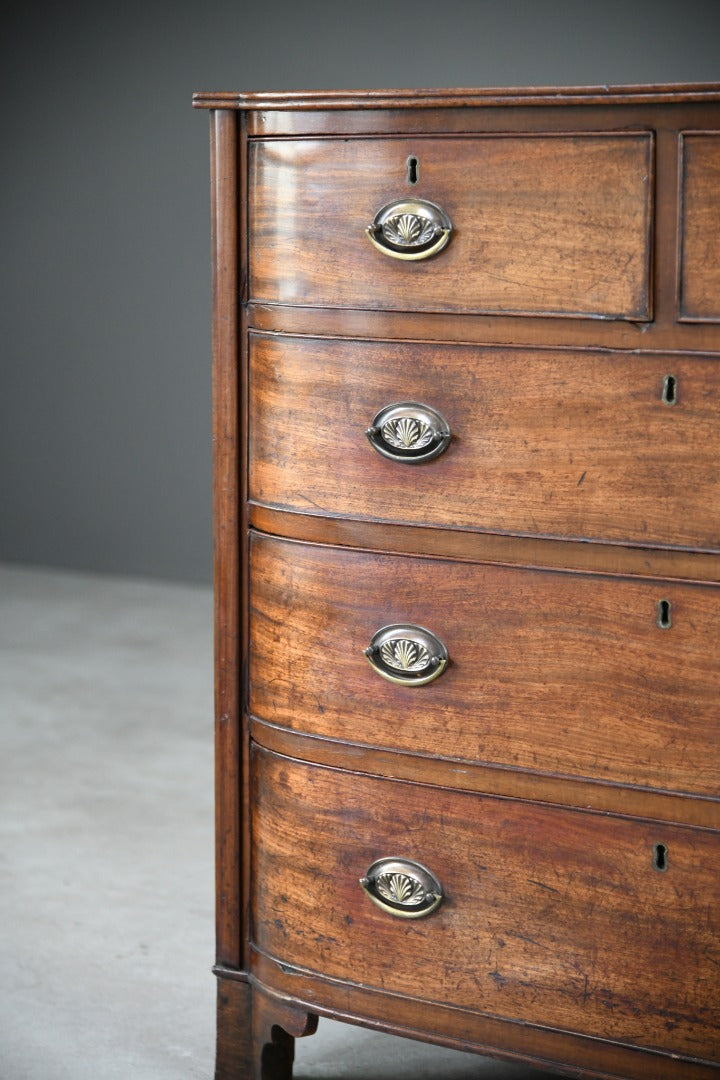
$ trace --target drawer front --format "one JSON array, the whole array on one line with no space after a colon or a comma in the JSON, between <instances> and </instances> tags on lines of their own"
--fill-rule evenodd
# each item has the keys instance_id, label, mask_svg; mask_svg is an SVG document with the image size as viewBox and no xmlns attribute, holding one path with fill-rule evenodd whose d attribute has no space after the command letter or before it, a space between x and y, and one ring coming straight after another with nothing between
<instances>
[{"instance_id":1,"label":"drawer front","mask_svg":"<svg viewBox=\"0 0 720 1080\"><path fill-rule=\"evenodd\" d=\"M682 256L681 269L681 315L684 319L720 322L720 132L710 133L687 133L682 140L682 200L681 223Z\"/></svg>"},{"instance_id":2,"label":"drawer front","mask_svg":"<svg viewBox=\"0 0 720 1080\"><path fill-rule=\"evenodd\" d=\"M559 774L714 796L720 791L720 763L716 749L720 736L720 678L714 644L720 639L720 588L660 582L650 584L573 574L458 563L437 559L368 553L253 536L251 552L250 710L260 719L308 733L363 744ZM425 628L435 633L450 654L446 670L433 681L416 687L394 683L374 672L363 651L381 627L406 624ZM670 627L659 627L664 611Z\"/></svg>"},{"instance_id":3,"label":"drawer front","mask_svg":"<svg viewBox=\"0 0 720 1080\"><path fill-rule=\"evenodd\" d=\"M250 497L260 503L315 513L513 533L720 549L720 366L717 360L696 357L521 349L277 337L252 334L250 362ZM389 404L414 401L438 410L452 432L448 448L433 460L414 465L384 457L371 446L365 434L377 413Z\"/></svg>"},{"instance_id":4,"label":"drawer front","mask_svg":"<svg viewBox=\"0 0 720 1080\"><path fill-rule=\"evenodd\" d=\"M252 921L255 945L284 963L382 990L638 1046L718 1061L720 1057L720 1021L717 990L720 836L716 833L416 786L304 764L256 750L253 767ZM376 860L387 857L422 862L437 877L445 897L434 913L415 919L398 918L373 904L357 883ZM657 870L659 844L665 870Z\"/></svg>"},{"instance_id":5,"label":"drawer front","mask_svg":"<svg viewBox=\"0 0 720 1080\"><path fill-rule=\"evenodd\" d=\"M450 137L260 140L251 142L249 172L250 298L271 303L426 311L549 314L640 320L650 319L649 266L652 189L652 136L648 133L629 134ZM444 251L426 261L408 261L386 256L372 246L365 230L387 203L418 199L437 204L449 217L454 231ZM417 161L417 183L408 183L408 158Z\"/></svg>"}]
</instances>

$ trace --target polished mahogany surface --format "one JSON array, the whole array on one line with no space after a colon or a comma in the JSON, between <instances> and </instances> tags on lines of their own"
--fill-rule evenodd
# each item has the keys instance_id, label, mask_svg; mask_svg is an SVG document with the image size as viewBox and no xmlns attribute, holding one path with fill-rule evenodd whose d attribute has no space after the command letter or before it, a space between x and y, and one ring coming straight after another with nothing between
<instances>
[{"instance_id":1,"label":"polished mahogany surface","mask_svg":"<svg viewBox=\"0 0 720 1080\"><path fill-rule=\"evenodd\" d=\"M649 318L650 207L652 199L653 141L650 133L517 136L259 140L251 145L249 159L250 299L265 302L407 310L582 315L643 321ZM392 190L406 190L406 163L411 155L419 162L412 198L426 198L441 206L458 228L443 258L413 266L393 258L380 262L356 222L369 224Z\"/></svg>"},{"instance_id":2,"label":"polished mahogany surface","mask_svg":"<svg viewBox=\"0 0 720 1080\"><path fill-rule=\"evenodd\" d=\"M717 212L717 202L707 195L712 192L720 189L720 134L688 132L682 138L682 256L680 288L681 301L680 308L683 319L720 321L720 217Z\"/></svg>"},{"instance_id":3,"label":"polished mahogany surface","mask_svg":"<svg viewBox=\"0 0 720 1080\"><path fill-rule=\"evenodd\" d=\"M707 663L708 642L720 640L720 588L656 581L618 581L602 577L363 552L256 537L251 546L251 604L256 617L249 671L249 710L261 720L317 736L467 761L713 796L720 786L720 761L706 750L719 740L720 669ZM377 677L362 652L379 626L403 622L430 627L444 642L451 658L447 671L429 686L412 690ZM658 605L671 603L672 628L658 627Z\"/></svg>"},{"instance_id":4,"label":"polished mahogany surface","mask_svg":"<svg viewBox=\"0 0 720 1080\"><path fill-rule=\"evenodd\" d=\"M621 352L440 345L250 334L250 443L249 496L257 504L306 513L587 540L610 540L647 546L672 545L720 552L720 480L716 438L720 423L720 366L713 357L645 353L641 357ZM377 410L391 402L413 400L433 406L446 418L453 436L446 452L416 469L380 456L364 436ZM667 404L667 379L672 380L673 404Z\"/></svg>"},{"instance_id":5,"label":"polished mahogany surface","mask_svg":"<svg viewBox=\"0 0 720 1080\"><path fill-rule=\"evenodd\" d=\"M720 800L718 773L720 554L718 383L720 376L720 86L196 94L195 105L211 110L215 409L218 1080L291 1080L294 1037L312 1034L319 1014L582 1077L610 1080L709 1080L720 1075L717 999ZM394 405L410 410L395 427L382 419ZM439 449L420 464L407 460L434 441Z\"/></svg>"},{"instance_id":6,"label":"polished mahogany surface","mask_svg":"<svg viewBox=\"0 0 720 1080\"><path fill-rule=\"evenodd\" d=\"M720 1036L720 1015L714 959L720 918L713 894L720 843L717 833L639 822L561 808L453 792L298 763L259 750L254 754L253 917L255 946L282 963L375 988L516 1020L532 1015L534 1023L640 1046L701 1056ZM442 884L447 898L435 915L409 923L391 918L367 901L357 882L379 850L410 856L420 849ZM689 879L684 905L675 903L671 875L653 869L653 853L659 839L666 845L675 873ZM668 941L682 941L685 986L678 998L674 964L656 969L656 953L666 951ZM654 979L637 980L638 971L656 971ZM676 1002L668 1024L667 1001Z\"/></svg>"}]
</instances>

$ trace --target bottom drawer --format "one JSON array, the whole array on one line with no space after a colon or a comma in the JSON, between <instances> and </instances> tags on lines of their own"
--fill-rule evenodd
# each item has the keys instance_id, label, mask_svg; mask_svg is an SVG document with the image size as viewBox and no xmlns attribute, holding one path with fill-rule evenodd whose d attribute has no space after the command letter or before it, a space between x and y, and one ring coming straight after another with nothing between
<instances>
[{"instance_id":1,"label":"bottom drawer","mask_svg":"<svg viewBox=\"0 0 720 1080\"><path fill-rule=\"evenodd\" d=\"M256 748L253 753L252 927L255 946L283 963L385 991L712 1062L720 1060L719 946L720 834L706 830L649 822L382 779L299 762ZM444 894L438 909L422 918L400 918L372 903L358 883L373 863L385 857L419 862L434 873ZM403 882L394 882L396 896L403 894Z\"/></svg>"}]
</instances>

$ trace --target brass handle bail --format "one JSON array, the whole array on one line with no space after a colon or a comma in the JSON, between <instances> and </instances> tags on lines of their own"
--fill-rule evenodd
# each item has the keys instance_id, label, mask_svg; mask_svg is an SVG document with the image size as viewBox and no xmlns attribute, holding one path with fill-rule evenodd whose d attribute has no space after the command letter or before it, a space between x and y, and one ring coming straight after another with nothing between
<instances>
[{"instance_id":1,"label":"brass handle bail","mask_svg":"<svg viewBox=\"0 0 720 1080\"><path fill-rule=\"evenodd\" d=\"M449 425L441 413L432 407L413 401L404 401L385 406L376 413L365 433L370 443L379 454L392 460L409 464L420 464L436 458L445 451L450 443L451 433Z\"/></svg>"},{"instance_id":2,"label":"brass handle bail","mask_svg":"<svg viewBox=\"0 0 720 1080\"><path fill-rule=\"evenodd\" d=\"M368 238L378 250L391 257L408 261L416 261L426 259L441 251L448 243L452 230L452 224L443 210L435 204L424 200L402 200L392 201L381 208L367 229Z\"/></svg>"},{"instance_id":3,"label":"brass handle bail","mask_svg":"<svg viewBox=\"0 0 720 1080\"><path fill-rule=\"evenodd\" d=\"M442 886L434 874L423 865L415 861L395 858L384 858L372 863L365 876L359 878L359 884L374 903L384 911L394 916L413 919L426 916L437 910L443 898Z\"/></svg>"},{"instance_id":4,"label":"brass handle bail","mask_svg":"<svg viewBox=\"0 0 720 1080\"><path fill-rule=\"evenodd\" d=\"M392 624L382 628L375 633L364 653L374 671L386 679L397 684L414 687L428 684L440 676L445 669L449 659L447 649L439 638L429 630L413 624Z\"/></svg>"}]
</instances>

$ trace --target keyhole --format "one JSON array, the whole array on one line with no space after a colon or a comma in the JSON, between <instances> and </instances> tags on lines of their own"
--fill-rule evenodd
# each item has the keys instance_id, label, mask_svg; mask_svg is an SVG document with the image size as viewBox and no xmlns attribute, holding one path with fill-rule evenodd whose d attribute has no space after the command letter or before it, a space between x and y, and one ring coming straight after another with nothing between
<instances>
[{"instance_id":1,"label":"keyhole","mask_svg":"<svg viewBox=\"0 0 720 1080\"><path fill-rule=\"evenodd\" d=\"M663 380L662 402L669 406L675 405L677 401L677 380L675 376L671 375L666 375Z\"/></svg>"},{"instance_id":2,"label":"keyhole","mask_svg":"<svg viewBox=\"0 0 720 1080\"><path fill-rule=\"evenodd\" d=\"M661 843L654 844L653 855L653 865L656 870L663 872L667 870L668 862L668 851L667 846Z\"/></svg>"},{"instance_id":3,"label":"keyhole","mask_svg":"<svg viewBox=\"0 0 720 1080\"><path fill-rule=\"evenodd\" d=\"M664 599L659 601L658 602L657 626L662 629L669 629L672 625L672 620L671 613L672 607L670 601Z\"/></svg>"},{"instance_id":4,"label":"keyhole","mask_svg":"<svg viewBox=\"0 0 720 1080\"><path fill-rule=\"evenodd\" d=\"M417 184L419 177L419 165L418 158L414 156L410 156L407 160L407 179L408 183L413 185Z\"/></svg>"}]
</instances>

